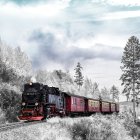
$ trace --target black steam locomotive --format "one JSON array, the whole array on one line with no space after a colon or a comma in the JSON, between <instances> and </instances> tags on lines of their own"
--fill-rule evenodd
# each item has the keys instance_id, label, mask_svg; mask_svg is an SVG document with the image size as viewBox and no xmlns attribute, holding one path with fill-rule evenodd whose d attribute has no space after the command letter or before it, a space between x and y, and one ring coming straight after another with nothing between
<instances>
[{"instance_id":1,"label":"black steam locomotive","mask_svg":"<svg viewBox=\"0 0 140 140\"><path fill-rule=\"evenodd\" d=\"M24 86L24 90L22 96L21 114L19 117L20 120L42 120L56 115L63 116L65 115L64 110L64 93L60 92L58 88L53 87L49 87L40 83L31 83L29 84L25 84Z\"/></svg>"}]
</instances>

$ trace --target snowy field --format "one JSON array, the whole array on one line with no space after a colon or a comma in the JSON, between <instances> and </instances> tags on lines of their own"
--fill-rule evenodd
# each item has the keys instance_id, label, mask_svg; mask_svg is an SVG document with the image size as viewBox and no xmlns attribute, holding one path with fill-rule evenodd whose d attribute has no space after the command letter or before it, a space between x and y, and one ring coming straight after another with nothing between
<instances>
[{"instance_id":1,"label":"snowy field","mask_svg":"<svg viewBox=\"0 0 140 140\"><path fill-rule=\"evenodd\" d=\"M133 139L129 134L130 132L124 128L125 119L122 116L122 119L115 115L110 116L108 115L104 116L102 115L95 115L90 117L74 118L57 118L59 117L49 119L47 122L33 125L31 126L22 127L10 130L5 131L0 133L0 140L133 140Z\"/></svg>"}]
</instances>

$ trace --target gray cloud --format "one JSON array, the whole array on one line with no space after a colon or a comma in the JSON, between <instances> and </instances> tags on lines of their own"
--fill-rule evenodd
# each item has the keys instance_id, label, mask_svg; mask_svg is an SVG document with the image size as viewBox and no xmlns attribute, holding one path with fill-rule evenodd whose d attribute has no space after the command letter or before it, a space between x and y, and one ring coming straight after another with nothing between
<instances>
[{"instance_id":1,"label":"gray cloud","mask_svg":"<svg viewBox=\"0 0 140 140\"><path fill-rule=\"evenodd\" d=\"M112 85L115 81L119 83L117 80L111 78L117 77L119 80L120 74L120 59L123 51L123 47L127 40L131 35L135 35L140 36L139 24L140 20L139 17L123 19L122 18L115 20L112 19L108 20L104 20L104 16L108 17L110 13L114 19L113 15L115 12L132 11L139 10L139 6L127 6L113 5L107 2L109 0L40 0L1 0L5 2L0 2L0 18L0 36L9 44L15 46L21 46L23 51L24 51L31 57L34 67L40 69L44 68L48 70L52 70L62 68L66 68L72 71L77 61L80 61L85 69L83 72L88 76L94 80L102 84L99 85L107 86ZM99 72L108 77L100 80L95 78L93 73L99 73ZM37 29L43 29L42 30L33 31ZM59 32L61 37L58 39ZM90 39L92 44L90 45ZM87 48L81 48L85 46Z\"/></svg>"},{"instance_id":2,"label":"gray cloud","mask_svg":"<svg viewBox=\"0 0 140 140\"><path fill-rule=\"evenodd\" d=\"M33 42L37 44L38 46L38 51L36 55L32 57L34 67L39 67L46 64L49 61L61 64L65 66L66 67L71 67L75 61L79 61L80 60L84 61L85 60L100 59L109 60L113 60L120 61L120 60L122 53L122 48L110 46L108 46L101 44L97 44L88 48L79 48L76 46L67 47L67 43L63 42L63 43L58 40L53 33L47 32L49 33L44 33L38 30L33 32L29 39L30 42Z\"/></svg>"}]
</instances>

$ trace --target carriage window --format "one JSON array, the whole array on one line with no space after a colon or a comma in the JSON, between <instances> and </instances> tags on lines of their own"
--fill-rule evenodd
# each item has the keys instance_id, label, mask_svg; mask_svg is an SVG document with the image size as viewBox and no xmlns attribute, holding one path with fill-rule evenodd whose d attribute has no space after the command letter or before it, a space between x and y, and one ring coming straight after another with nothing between
<instances>
[{"instance_id":1,"label":"carriage window","mask_svg":"<svg viewBox=\"0 0 140 140\"><path fill-rule=\"evenodd\" d=\"M72 98L71 101L72 104L74 104L74 98Z\"/></svg>"},{"instance_id":2,"label":"carriage window","mask_svg":"<svg viewBox=\"0 0 140 140\"><path fill-rule=\"evenodd\" d=\"M75 99L75 106L77 104L76 97Z\"/></svg>"},{"instance_id":3,"label":"carriage window","mask_svg":"<svg viewBox=\"0 0 140 140\"><path fill-rule=\"evenodd\" d=\"M93 101L91 101L91 105L93 108L94 104Z\"/></svg>"},{"instance_id":4,"label":"carriage window","mask_svg":"<svg viewBox=\"0 0 140 140\"><path fill-rule=\"evenodd\" d=\"M94 102L94 107L96 107L96 102Z\"/></svg>"},{"instance_id":5,"label":"carriage window","mask_svg":"<svg viewBox=\"0 0 140 140\"><path fill-rule=\"evenodd\" d=\"M85 105L84 104L83 100L80 100L80 101L81 106Z\"/></svg>"},{"instance_id":6,"label":"carriage window","mask_svg":"<svg viewBox=\"0 0 140 140\"><path fill-rule=\"evenodd\" d=\"M75 104L75 98L71 98L73 99L71 100L73 105Z\"/></svg>"}]
</instances>

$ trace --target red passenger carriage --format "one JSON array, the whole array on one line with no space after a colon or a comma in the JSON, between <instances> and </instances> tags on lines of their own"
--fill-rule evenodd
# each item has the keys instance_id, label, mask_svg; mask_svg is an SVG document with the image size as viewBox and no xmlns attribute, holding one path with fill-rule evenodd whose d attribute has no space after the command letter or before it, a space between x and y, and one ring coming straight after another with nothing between
<instances>
[{"instance_id":1,"label":"red passenger carriage","mask_svg":"<svg viewBox=\"0 0 140 140\"><path fill-rule=\"evenodd\" d=\"M115 112L116 110L116 104L115 103L111 103L111 112Z\"/></svg>"},{"instance_id":2,"label":"red passenger carriage","mask_svg":"<svg viewBox=\"0 0 140 140\"><path fill-rule=\"evenodd\" d=\"M101 112L104 113L110 113L111 112L110 109L110 103L105 101L102 101L101 104Z\"/></svg>"},{"instance_id":3,"label":"red passenger carriage","mask_svg":"<svg viewBox=\"0 0 140 140\"><path fill-rule=\"evenodd\" d=\"M87 102L87 112L92 113L96 112L100 112L100 101L95 99L88 99Z\"/></svg>"},{"instance_id":4,"label":"red passenger carriage","mask_svg":"<svg viewBox=\"0 0 140 140\"><path fill-rule=\"evenodd\" d=\"M85 98L81 96L72 95L67 93L65 95L65 102L66 106L65 107L67 116L68 115L81 114L79 113L84 114L85 112Z\"/></svg>"}]
</instances>

